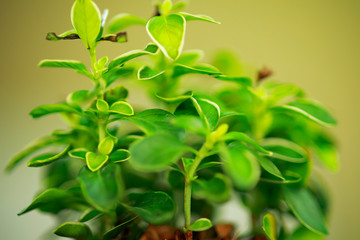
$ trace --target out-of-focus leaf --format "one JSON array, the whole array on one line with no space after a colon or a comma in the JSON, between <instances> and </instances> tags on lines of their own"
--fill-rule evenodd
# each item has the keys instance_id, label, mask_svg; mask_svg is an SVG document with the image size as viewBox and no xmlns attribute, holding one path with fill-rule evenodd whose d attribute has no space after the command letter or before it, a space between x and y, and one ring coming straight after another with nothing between
<instances>
[{"instance_id":1,"label":"out-of-focus leaf","mask_svg":"<svg viewBox=\"0 0 360 240\"><path fill-rule=\"evenodd\" d=\"M61 104L46 105L42 105L38 107L37 107L30 112L30 115L34 118L38 118L49 114L58 113L71 113L80 114L81 112L81 108L79 108L63 103L59 103Z\"/></svg>"},{"instance_id":2,"label":"out-of-focus leaf","mask_svg":"<svg viewBox=\"0 0 360 240\"><path fill-rule=\"evenodd\" d=\"M139 25L143 25L145 26L147 21L143 19L138 17L131 14L125 13L120 13L112 18L109 23L108 30L111 33L116 33L125 29L132 26Z\"/></svg>"},{"instance_id":3,"label":"out-of-focus leaf","mask_svg":"<svg viewBox=\"0 0 360 240\"><path fill-rule=\"evenodd\" d=\"M166 102L167 103L172 103L174 104L181 103L189 99L193 96L193 92L189 91L191 92L187 92L182 95L177 96L173 97L164 97L157 94L156 93L156 97L162 101Z\"/></svg>"},{"instance_id":4,"label":"out-of-focus leaf","mask_svg":"<svg viewBox=\"0 0 360 240\"><path fill-rule=\"evenodd\" d=\"M261 146L254 140L244 133L240 132L229 132L224 136L224 140L233 140L242 142L248 144L261 153L271 156L272 154L273 153L265 149Z\"/></svg>"},{"instance_id":5,"label":"out-of-focus leaf","mask_svg":"<svg viewBox=\"0 0 360 240\"><path fill-rule=\"evenodd\" d=\"M221 151L221 157L224 163L223 167L232 180L234 185L240 189L245 190L252 189L258 182L260 178L261 169L256 157L247 147L241 144L236 144L232 143L227 147L222 147L220 151Z\"/></svg>"},{"instance_id":6,"label":"out-of-focus leaf","mask_svg":"<svg viewBox=\"0 0 360 240\"><path fill-rule=\"evenodd\" d=\"M312 231L303 226L301 226L298 228L291 234L290 239L293 240L324 240L325 238L325 236L321 234L316 233Z\"/></svg>"},{"instance_id":7,"label":"out-of-focus leaf","mask_svg":"<svg viewBox=\"0 0 360 240\"><path fill-rule=\"evenodd\" d=\"M81 222L86 222L91 220L101 215L102 213L102 212L96 209L88 208L90 209L88 209L84 212L83 213L79 218L78 221Z\"/></svg>"},{"instance_id":8,"label":"out-of-focus leaf","mask_svg":"<svg viewBox=\"0 0 360 240\"><path fill-rule=\"evenodd\" d=\"M177 64L188 66L191 66L195 64L200 60L202 59L204 54L203 51L199 50L187 50L183 52L175 62Z\"/></svg>"},{"instance_id":9,"label":"out-of-focus leaf","mask_svg":"<svg viewBox=\"0 0 360 240\"><path fill-rule=\"evenodd\" d=\"M40 138L31 143L17 154L12 158L6 168L6 171L10 171L16 166L23 160L30 155L39 150L58 141L58 138L56 138L52 136L47 136Z\"/></svg>"},{"instance_id":10,"label":"out-of-focus leaf","mask_svg":"<svg viewBox=\"0 0 360 240\"><path fill-rule=\"evenodd\" d=\"M129 150L130 150L132 158L131 159L131 164L137 169L141 171L159 171L163 170L176 161L185 153L190 150L187 146L172 135L164 133L159 133L145 138L132 144Z\"/></svg>"},{"instance_id":11,"label":"out-of-focus leaf","mask_svg":"<svg viewBox=\"0 0 360 240\"><path fill-rule=\"evenodd\" d=\"M195 197L199 198L204 199L211 202L218 203L224 202L230 199L231 195L231 182L229 178L222 174L218 173L217 173L209 180L198 179L194 181L193 182L193 193Z\"/></svg>"},{"instance_id":12,"label":"out-of-focus leaf","mask_svg":"<svg viewBox=\"0 0 360 240\"><path fill-rule=\"evenodd\" d=\"M174 67L174 71L172 76L173 78L177 78L183 75L188 74L200 74L214 76L219 76L223 74L218 70L218 69L213 66L204 64L191 67L189 66L178 64L177 63Z\"/></svg>"},{"instance_id":13,"label":"out-of-focus leaf","mask_svg":"<svg viewBox=\"0 0 360 240\"><path fill-rule=\"evenodd\" d=\"M196 15L188 13L183 12L179 13L184 17L186 21L193 21L195 20L200 21L204 21L212 23L220 24L221 23L215 20L211 17L204 15Z\"/></svg>"},{"instance_id":14,"label":"out-of-focus leaf","mask_svg":"<svg viewBox=\"0 0 360 240\"><path fill-rule=\"evenodd\" d=\"M112 240L116 238L124 229L128 224L137 218L138 217L135 217L133 218L121 223L115 227L111 229L105 233L102 239L105 240Z\"/></svg>"},{"instance_id":15,"label":"out-of-focus leaf","mask_svg":"<svg viewBox=\"0 0 360 240\"><path fill-rule=\"evenodd\" d=\"M146 221L152 224L160 224L170 220L174 216L175 212L175 206L174 202L171 197L167 194L163 192L149 192L145 193L135 193L129 194L129 198L131 202L131 206L129 206L129 209L136 214Z\"/></svg>"},{"instance_id":16,"label":"out-of-focus leaf","mask_svg":"<svg viewBox=\"0 0 360 240\"><path fill-rule=\"evenodd\" d=\"M257 158L262 168L264 169L271 174L283 180L285 180L277 166L270 160L268 158L264 157L258 155Z\"/></svg>"},{"instance_id":17,"label":"out-of-focus leaf","mask_svg":"<svg viewBox=\"0 0 360 240\"><path fill-rule=\"evenodd\" d=\"M124 149L118 149L112 153L109 158L109 162L113 163L117 163L124 162L130 159L131 155L131 154L128 150Z\"/></svg>"},{"instance_id":18,"label":"out-of-focus leaf","mask_svg":"<svg viewBox=\"0 0 360 240\"><path fill-rule=\"evenodd\" d=\"M122 101L126 99L128 95L128 90L123 86L122 85L118 85L118 86L111 88L104 93L104 99L110 106L114 103L118 101Z\"/></svg>"},{"instance_id":19,"label":"out-of-focus leaf","mask_svg":"<svg viewBox=\"0 0 360 240\"><path fill-rule=\"evenodd\" d=\"M70 145L67 145L60 153L56 154L44 154L31 159L28 163L27 166L32 167L39 167L50 164L51 163L63 157L67 152L70 147Z\"/></svg>"},{"instance_id":20,"label":"out-of-focus leaf","mask_svg":"<svg viewBox=\"0 0 360 240\"><path fill-rule=\"evenodd\" d=\"M78 179L80 183L82 192L88 202L92 204L98 210L107 212L114 209L121 199L124 191L122 182L121 177L121 172L119 166L114 164L110 164L95 173L91 172L87 167L83 167L80 171L78 175Z\"/></svg>"},{"instance_id":21,"label":"out-of-focus leaf","mask_svg":"<svg viewBox=\"0 0 360 240\"><path fill-rule=\"evenodd\" d=\"M301 163L306 162L306 157L307 155L305 150L296 144L288 140L280 138L268 138L263 140L262 145L265 149L272 152L272 157L278 159L285 161L287 161L297 163Z\"/></svg>"},{"instance_id":22,"label":"out-of-focus leaf","mask_svg":"<svg viewBox=\"0 0 360 240\"><path fill-rule=\"evenodd\" d=\"M139 80L150 80L162 75L165 71L158 71L154 70L147 66L142 66L138 71L137 76Z\"/></svg>"},{"instance_id":23,"label":"out-of-focus leaf","mask_svg":"<svg viewBox=\"0 0 360 240\"><path fill-rule=\"evenodd\" d=\"M276 106L272 108L272 110L277 111L279 111L291 114L293 113L298 114L304 116L304 117L322 125L328 126L331 125L336 125L337 123L336 121L329 113L325 108L318 104L310 101L308 100L298 100L288 104L280 106Z\"/></svg>"},{"instance_id":24,"label":"out-of-focus leaf","mask_svg":"<svg viewBox=\"0 0 360 240\"><path fill-rule=\"evenodd\" d=\"M112 138L113 137L107 136L109 137L106 137L99 143L98 148L99 153L104 154L102 155L106 155L110 154L114 146L114 142Z\"/></svg>"},{"instance_id":25,"label":"out-of-focus leaf","mask_svg":"<svg viewBox=\"0 0 360 240\"><path fill-rule=\"evenodd\" d=\"M54 234L58 235L59 236L71 238L78 240L91 240L92 238L92 234L90 229L86 224L77 222L66 222L54 230Z\"/></svg>"},{"instance_id":26,"label":"out-of-focus leaf","mask_svg":"<svg viewBox=\"0 0 360 240\"><path fill-rule=\"evenodd\" d=\"M73 197L70 193L65 190L60 189L50 188L45 191L35 198L31 204L21 212L17 215L22 215L35 209L45 207L49 205L55 204L59 204L59 205L73 198Z\"/></svg>"},{"instance_id":27,"label":"out-of-focus leaf","mask_svg":"<svg viewBox=\"0 0 360 240\"><path fill-rule=\"evenodd\" d=\"M285 200L299 221L305 226L309 229L317 233L322 234L328 234L328 232L325 221L317 201L307 188L297 188L289 186L283 186L282 191Z\"/></svg>"},{"instance_id":28,"label":"out-of-focus leaf","mask_svg":"<svg viewBox=\"0 0 360 240\"><path fill-rule=\"evenodd\" d=\"M276 240L277 238L277 225L275 216L271 213L267 213L263 218L263 227L262 227L267 236L271 239L269 240Z\"/></svg>"}]
</instances>

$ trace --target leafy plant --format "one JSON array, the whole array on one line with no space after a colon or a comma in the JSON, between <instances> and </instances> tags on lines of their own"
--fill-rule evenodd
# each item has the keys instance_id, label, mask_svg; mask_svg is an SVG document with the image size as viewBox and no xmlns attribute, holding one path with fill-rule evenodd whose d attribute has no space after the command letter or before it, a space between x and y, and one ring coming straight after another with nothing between
<instances>
[{"instance_id":1,"label":"leafy plant","mask_svg":"<svg viewBox=\"0 0 360 240\"><path fill-rule=\"evenodd\" d=\"M165 224L182 230L171 229L167 239L204 239L222 235L217 222L216 208L233 199L251 212L251 220L239 217L239 221L249 221L253 224L250 232L240 232L239 237L258 239L321 239L328 233L327 222L328 201L326 192L317 175L312 172L314 161L318 160L334 171L338 166L334 142L324 128L336 124L334 118L318 103L312 100L297 86L264 81L270 73L267 69L260 71L257 78L251 78L243 75L236 59L230 52L218 52L213 65L201 63L202 52L198 50L183 51L186 27L192 21L220 23L208 16L179 12L186 4L182 0L173 4L171 0L155 3L157 14L148 20L124 13L115 16L108 25L109 34L104 34L108 10L102 14L92 0L76 0L71 11L71 19L74 29L61 34L49 33L46 40L55 41L80 39L88 50L91 61L91 69L81 62L72 60L42 60L38 66L70 69L89 78L93 84L93 89L71 92L63 102L40 106L31 111L31 116L37 118L58 113L70 124L67 130L57 130L35 141L13 158L7 167L9 171L27 158L29 168L46 166L43 190L19 215L38 209L43 212L56 215L67 208L69 222L65 222L54 231L55 235L82 240L99 239L147 239L149 229L158 229L154 225ZM120 43L126 41L126 32L120 32L133 25L143 25L154 43L149 43L144 49L127 52L110 61L107 56L97 58L96 46L105 41ZM142 110L133 107L127 99L129 92L122 84L115 85L119 80L135 78L144 82L150 93L150 99L159 107ZM179 83L184 77L197 79L199 75L224 83L214 92L201 87L197 90L181 87ZM223 237L237 237L236 233L229 231Z\"/></svg>"}]
</instances>

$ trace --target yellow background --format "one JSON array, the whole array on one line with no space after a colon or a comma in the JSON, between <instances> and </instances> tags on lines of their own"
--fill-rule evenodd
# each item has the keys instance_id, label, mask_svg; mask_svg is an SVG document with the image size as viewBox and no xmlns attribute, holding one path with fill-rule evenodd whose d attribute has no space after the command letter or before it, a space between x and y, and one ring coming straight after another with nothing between
<instances>
[{"instance_id":1,"label":"yellow background","mask_svg":"<svg viewBox=\"0 0 360 240\"><path fill-rule=\"evenodd\" d=\"M222 22L221 25L199 22L191 22L186 33L185 49L199 48L206 51L208 59L217 48L230 48L239 55L244 62L257 67L268 66L275 71L274 79L297 84L307 91L311 96L327 105L338 119L340 124L332 130L339 140L341 155L341 169L337 174L324 171L333 199L333 208L330 226L331 233L329 239L335 240L350 239L359 239L360 189L359 129L360 43L360 0L353 0L192 0L187 12L207 14ZM58 118L53 116L33 121L27 113L36 105L59 102L71 91L89 87L89 82L84 78L66 70L40 69L35 66L43 58L76 59L88 62L87 54L80 41L56 42L48 42L43 39L48 31L62 32L71 29L69 14L73 0L28 0L6 1L2 0L0 11L1 36L0 41L1 54L0 61L0 102L1 106L0 131L0 145L1 153L0 168L3 169L10 156L34 138L48 133L55 128L60 128L64 125ZM15 214L30 202L39 185L40 173L38 169L26 168L23 164L10 175L0 174L0 238L9 240L18 239L35 240L53 224L51 218L34 212L18 218ZM145 18L149 17L154 13L149 0L97 0L101 9L110 8L110 17L121 12L129 12ZM99 49L99 56L106 54L113 58L128 50L143 48L149 40L143 27L133 27L128 31L129 43L118 45L110 43L102 44Z\"/></svg>"}]
</instances>

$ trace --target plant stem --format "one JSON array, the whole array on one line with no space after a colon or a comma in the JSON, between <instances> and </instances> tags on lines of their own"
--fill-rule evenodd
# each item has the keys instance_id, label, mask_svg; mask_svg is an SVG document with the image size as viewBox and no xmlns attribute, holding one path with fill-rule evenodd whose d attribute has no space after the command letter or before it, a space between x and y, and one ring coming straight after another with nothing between
<instances>
[{"instance_id":1,"label":"plant stem","mask_svg":"<svg viewBox=\"0 0 360 240\"><path fill-rule=\"evenodd\" d=\"M186 232L191 224L191 200L192 182L197 169L203 159L207 156L208 152L212 149L215 143L214 139L213 139L210 134L209 137L207 137L205 142L201 148L198 152L190 169L186 174L185 179L184 200L184 206L185 222L185 226Z\"/></svg>"}]
</instances>

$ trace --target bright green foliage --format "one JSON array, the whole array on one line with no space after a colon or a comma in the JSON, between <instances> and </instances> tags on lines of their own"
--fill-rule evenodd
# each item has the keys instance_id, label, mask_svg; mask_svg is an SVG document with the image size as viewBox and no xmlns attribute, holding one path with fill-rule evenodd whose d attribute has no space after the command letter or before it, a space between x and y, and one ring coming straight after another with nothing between
<instances>
[{"instance_id":1,"label":"bright green foliage","mask_svg":"<svg viewBox=\"0 0 360 240\"><path fill-rule=\"evenodd\" d=\"M72 23L77 33L84 44L88 49L92 49L95 47L97 38L99 34L101 26L101 15L99 10L95 3L91 0L76 0L72 8L71 17Z\"/></svg>"},{"instance_id":2,"label":"bright green foliage","mask_svg":"<svg viewBox=\"0 0 360 240\"><path fill-rule=\"evenodd\" d=\"M92 238L92 234L90 229L87 225L83 223L73 222L66 222L57 228L54 232L56 235L64 237L72 238L78 240L91 240Z\"/></svg>"},{"instance_id":3,"label":"bright green foliage","mask_svg":"<svg viewBox=\"0 0 360 240\"><path fill-rule=\"evenodd\" d=\"M108 28L108 31L111 33L115 33L123 30L131 26L138 25L146 25L146 23L147 21L136 16L131 14L126 13L122 13L117 15L110 21Z\"/></svg>"},{"instance_id":4,"label":"bright green foliage","mask_svg":"<svg viewBox=\"0 0 360 240\"><path fill-rule=\"evenodd\" d=\"M171 164L178 160L183 154L189 150L187 146L173 136L174 135L160 133L160 134L153 135L145 138L137 142L131 146L130 151L132 156L132 160L131 162L136 169L144 171L158 171L163 170Z\"/></svg>"},{"instance_id":5,"label":"bright green foliage","mask_svg":"<svg viewBox=\"0 0 360 240\"><path fill-rule=\"evenodd\" d=\"M181 54L184 43L185 29L186 23L184 17L178 14L172 14L167 16L162 16L152 17L147 24L147 30L153 41L158 44L163 53L169 58L175 61L179 56Z\"/></svg>"},{"instance_id":6,"label":"bright green foliage","mask_svg":"<svg viewBox=\"0 0 360 240\"><path fill-rule=\"evenodd\" d=\"M335 141L325 127L336 125L336 121L322 105L309 98L302 89L292 84L276 83L270 80L266 70L244 74L248 70L231 51L222 51L216 54L212 63L201 62L205 54L200 50L183 50L185 39L186 24L196 21L220 23L209 16L182 12L188 1L155 0L156 14L148 20L128 13L119 13L106 25L108 10L101 12L92 0L74 0L71 17L74 29L58 35L51 31L45 38L50 41L71 40L81 40L89 51L90 59L89 63L70 60L44 60L39 63L39 67L47 67L71 69L91 80L92 88L77 90L67 95L66 100L57 103L38 106L31 111L30 115L35 118L58 113L68 124L67 128L58 130L33 142L12 158L6 169L10 171L25 160L30 167L44 167L42 192L19 215L36 209L57 216L60 221L67 220L54 231L56 235L74 239L89 240L141 239L149 224L157 225L162 224L179 227L179 219L184 219L183 232L191 240L191 231L205 231L214 232L212 222L220 204L236 204L242 202L242 207L251 214L252 228L242 234L241 239L254 239L267 237L272 240L287 240L324 239L327 232L329 203L327 191L312 168L320 163L333 171L339 168L338 154ZM123 53L116 47L109 53L118 55L112 60L107 56L97 56L96 46L105 42L119 43L127 41L127 33L121 32L132 26L145 29L154 43L148 43L146 47ZM148 96L140 96L133 86L143 86ZM295 228L287 228L286 220L291 217ZM138 82L132 85L130 94L127 86L131 80Z\"/></svg>"},{"instance_id":7,"label":"bright green foliage","mask_svg":"<svg viewBox=\"0 0 360 240\"><path fill-rule=\"evenodd\" d=\"M263 229L267 235L270 239L271 240L276 240L277 238L277 225L275 216L271 213L267 213L263 218Z\"/></svg>"},{"instance_id":8,"label":"bright green foliage","mask_svg":"<svg viewBox=\"0 0 360 240\"><path fill-rule=\"evenodd\" d=\"M107 211L115 209L116 205L120 201L123 194L123 187L120 170L118 166L112 164L106 166L96 173L90 172L85 166L81 169L78 175L78 179L83 193L86 199L92 206L101 211Z\"/></svg>"},{"instance_id":9,"label":"bright green foliage","mask_svg":"<svg viewBox=\"0 0 360 240\"><path fill-rule=\"evenodd\" d=\"M202 218L197 220L192 224L190 225L189 230L196 231L203 231L208 229L212 227L212 224L210 220L206 218Z\"/></svg>"}]
</instances>

